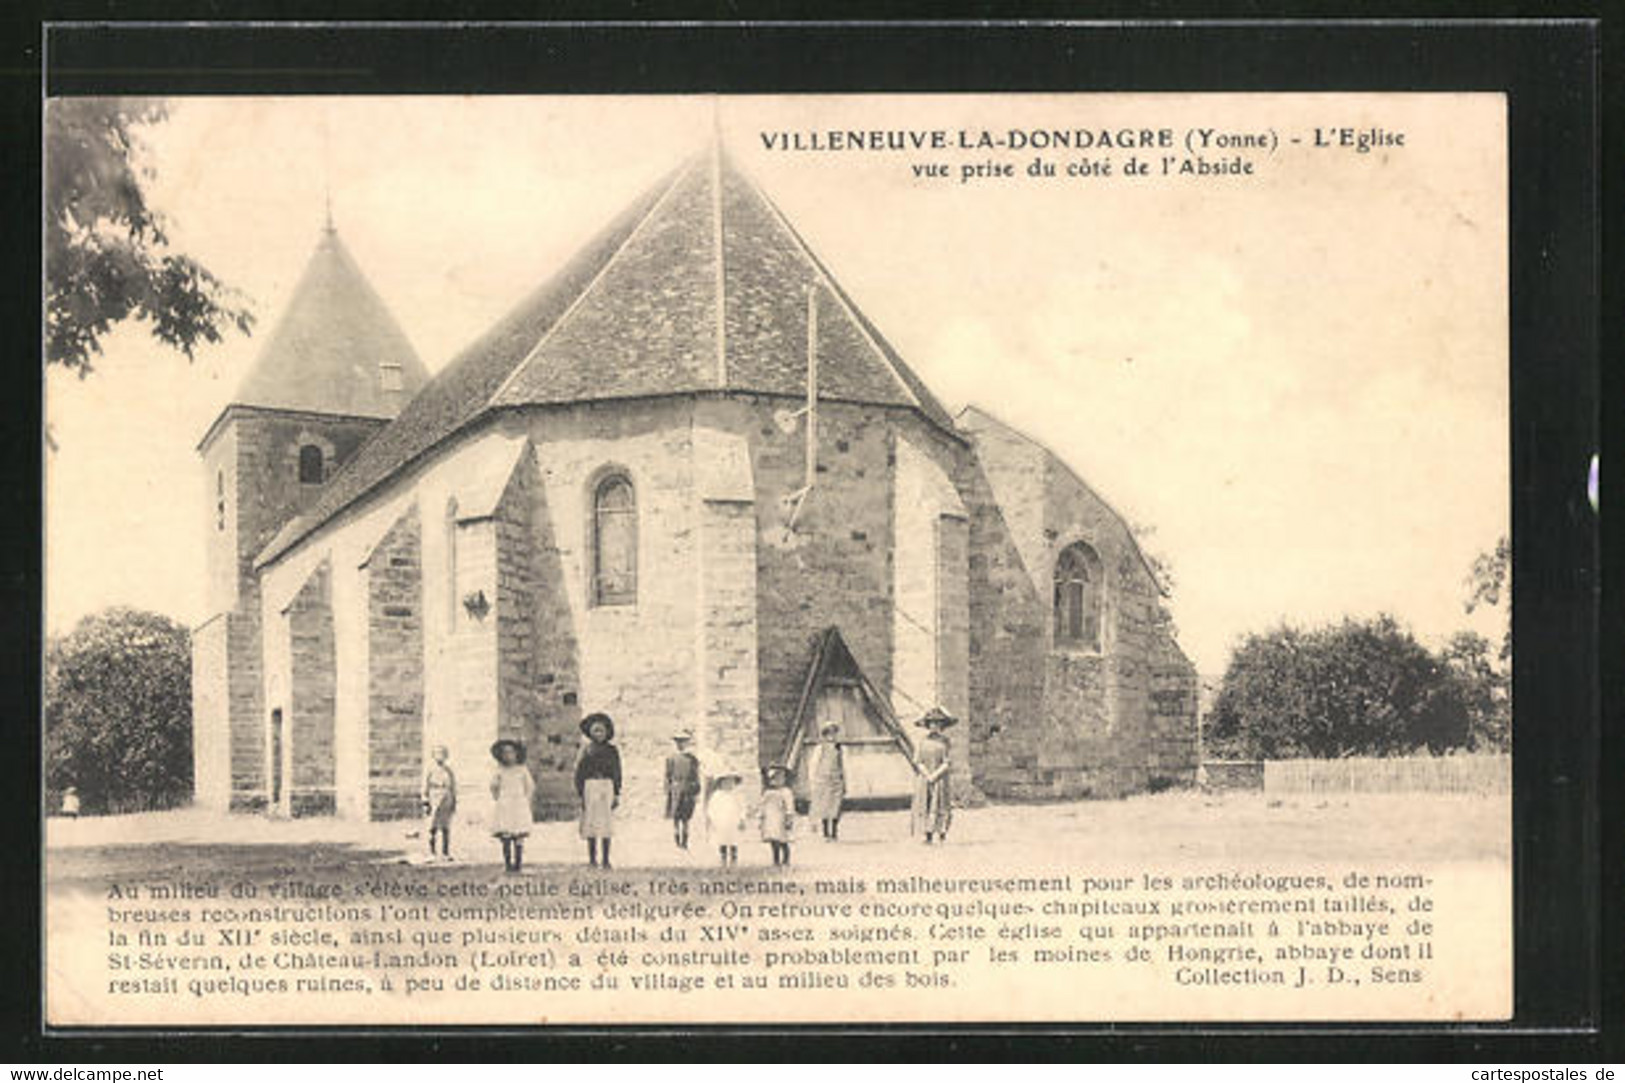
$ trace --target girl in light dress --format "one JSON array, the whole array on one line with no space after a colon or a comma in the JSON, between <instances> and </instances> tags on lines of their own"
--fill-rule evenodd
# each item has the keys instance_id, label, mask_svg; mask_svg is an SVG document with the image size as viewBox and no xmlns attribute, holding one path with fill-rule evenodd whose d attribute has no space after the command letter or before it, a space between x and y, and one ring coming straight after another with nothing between
<instances>
[{"instance_id":1,"label":"girl in light dress","mask_svg":"<svg viewBox=\"0 0 1625 1083\"><path fill-rule=\"evenodd\" d=\"M516 873L522 870L524 840L528 836L532 824L531 801L534 785L529 769L525 765L526 751L523 743L515 739L503 738L491 745L491 753L500 765L492 779L490 788L494 804L491 833L501 841L506 872Z\"/></svg>"},{"instance_id":2,"label":"girl in light dress","mask_svg":"<svg viewBox=\"0 0 1625 1083\"><path fill-rule=\"evenodd\" d=\"M713 844L717 846L721 865L725 867L736 866L738 861L738 845L745 828L746 810L738 788L743 776L736 771L724 771L713 779L714 788L707 802L706 812L709 834Z\"/></svg>"},{"instance_id":3,"label":"girl in light dress","mask_svg":"<svg viewBox=\"0 0 1625 1083\"><path fill-rule=\"evenodd\" d=\"M918 723L928 731L916 750L917 772L911 812L911 833L924 836L924 842L945 841L952 819L952 798L950 778L950 741L945 732L958 721L939 707L934 707Z\"/></svg>"},{"instance_id":4,"label":"girl in light dress","mask_svg":"<svg viewBox=\"0 0 1625 1083\"><path fill-rule=\"evenodd\" d=\"M820 821L823 838L827 841L838 840L839 822L846 789L843 754L839 741L840 725L832 720L824 723L820 729L821 741L814 746L807 766L809 787L809 818Z\"/></svg>"},{"instance_id":5,"label":"girl in light dress","mask_svg":"<svg viewBox=\"0 0 1625 1083\"><path fill-rule=\"evenodd\" d=\"M790 845L794 824L794 795L789 786L789 769L783 765L776 764L767 768L759 815L761 838L770 844L773 866L787 866L790 862Z\"/></svg>"}]
</instances>

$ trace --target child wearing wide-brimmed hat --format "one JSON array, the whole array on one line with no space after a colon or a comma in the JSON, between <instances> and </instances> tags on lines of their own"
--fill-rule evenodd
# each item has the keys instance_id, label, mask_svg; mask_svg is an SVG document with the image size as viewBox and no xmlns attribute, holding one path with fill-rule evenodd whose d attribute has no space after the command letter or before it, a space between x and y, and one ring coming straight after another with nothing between
<instances>
[{"instance_id":1,"label":"child wearing wide-brimmed hat","mask_svg":"<svg viewBox=\"0 0 1625 1083\"><path fill-rule=\"evenodd\" d=\"M685 729L673 734L675 749L666 759L665 772L666 816L673 821L674 840L680 849L688 849L690 823L701 788L699 761L691 750L693 733Z\"/></svg>"},{"instance_id":2,"label":"child wearing wide-brimmed hat","mask_svg":"<svg viewBox=\"0 0 1625 1083\"><path fill-rule=\"evenodd\" d=\"M621 761L618 750L613 744L614 722L606 713L595 712L582 719L579 727L589 742L578 760L575 773L575 786L581 802L580 836L588 841L589 865L598 866L601 848L603 868L611 868L611 840L613 832L613 811L618 806L622 783Z\"/></svg>"},{"instance_id":3,"label":"child wearing wide-brimmed hat","mask_svg":"<svg viewBox=\"0 0 1625 1083\"><path fill-rule=\"evenodd\" d=\"M529 769L525 766L526 750L523 743L515 739L502 738L492 744L491 753L500 765L490 784L493 799L492 834L501 841L506 871L518 873L522 869L524 840L528 836L532 822L531 801L534 785Z\"/></svg>"},{"instance_id":4,"label":"child wearing wide-brimmed hat","mask_svg":"<svg viewBox=\"0 0 1625 1083\"><path fill-rule=\"evenodd\" d=\"M925 843L929 845L935 840L945 842L952 818L952 798L950 780L950 745L946 730L956 724L958 720L939 707L933 707L917 724L928 731L915 750L917 773L911 811L911 829L913 834L923 834Z\"/></svg>"},{"instance_id":5,"label":"child wearing wide-brimmed hat","mask_svg":"<svg viewBox=\"0 0 1625 1083\"><path fill-rule=\"evenodd\" d=\"M781 764L773 764L766 769L760 809L760 829L762 839L770 844L773 866L784 866L790 864L790 845L794 824L794 795L789 786L789 769Z\"/></svg>"},{"instance_id":6,"label":"child wearing wide-brimmed hat","mask_svg":"<svg viewBox=\"0 0 1625 1083\"><path fill-rule=\"evenodd\" d=\"M713 844L717 846L721 864L725 867L738 865L738 844L745 827L745 807L737 788L743 777L738 771L724 770L713 778L713 791L707 801L707 818L709 834Z\"/></svg>"}]
</instances>

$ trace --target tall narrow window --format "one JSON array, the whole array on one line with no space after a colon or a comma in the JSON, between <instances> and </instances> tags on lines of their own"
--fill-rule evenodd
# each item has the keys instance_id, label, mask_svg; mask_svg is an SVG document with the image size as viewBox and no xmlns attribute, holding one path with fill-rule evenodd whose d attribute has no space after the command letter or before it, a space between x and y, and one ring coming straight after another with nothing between
<instances>
[{"instance_id":1,"label":"tall narrow window","mask_svg":"<svg viewBox=\"0 0 1625 1083\"><path fill-rule=\"evenodd\" d=\"M593 598L596 605L627 605L635 603L637 588L637 529L635 495L630 480L623 475L615 474L600 480L593 493Z\"/></svg>"},{"instance_id":2,"label":"tall narrow window","mask_svg":"<svg viewBox=\"0 0 1625 1083\"><path fill-rule=\"evenodd\" d=\"M223 532L225 528L226 510L224 479L223 471L217 471L217 531Z\"/></svg>"},{"instance_id":3,"label":"tall narrow window","mask_svg":"<svg viewBox=\"0 0 1625 1083\"><path fill-rule=\"evenodd\" d=\"M1098 649L1100 645L1100 618L1102 577L1099 557L1091 547L1081 541L1068 547L1059 554L1054 569L1054 640L1056 645L1084 649Z\"/></svg>"},{"instance_id":4,"label":"tall narrow window","mask_svg":"<svg viewBox=\"0 0 1625 1083\"><path fill-rule=\"evenodd\" d=\"M325 478L323 449L313 444L304 444L299 450L298 470L300 484L322 484Z\"/></svg>"}]
</instances>

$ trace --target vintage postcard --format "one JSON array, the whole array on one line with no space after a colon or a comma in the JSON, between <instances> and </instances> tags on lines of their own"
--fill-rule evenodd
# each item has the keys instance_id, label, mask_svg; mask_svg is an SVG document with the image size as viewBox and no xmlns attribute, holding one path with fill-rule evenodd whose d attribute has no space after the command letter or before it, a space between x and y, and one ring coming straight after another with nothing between
<instances>
[{"instance_id":1,"label":"vintage postcard","mask_svg":"<svg viewBox=\"0 0 1625 1083\"><path fill-rule=\"evenodd\" d=\"M45 1010L55 1026L1506 1020L1512 1011L1506 101L1500 94L56 98L46 102Z\"/></svg>"}]
</instances>

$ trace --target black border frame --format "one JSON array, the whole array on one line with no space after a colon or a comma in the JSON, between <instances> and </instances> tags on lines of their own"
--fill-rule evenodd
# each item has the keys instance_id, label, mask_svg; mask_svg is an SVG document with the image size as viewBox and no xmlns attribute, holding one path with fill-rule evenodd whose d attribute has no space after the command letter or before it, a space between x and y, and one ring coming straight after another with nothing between
<instances>
[{"instance_id":1,"label":"black border frame","mask_svg":"<svg viewBox=\"0 0 1625 1083\"><path fill-rule=\"evenodd\" d=\"M376 22L197 26L69 23L9 17L5 132L9 168L4 222L38 222L39 96L48 93L500 93L1121 90L1489 90L1508 94L1515 630L1515 1023L1504 1025L1228 1025L759 1027L381 1030L42 1031L33 980L7 982L0 999L18 1060L484 1059L503 1034L502 1058L856 1059L1021 1057L1025 1059L1563 1059L1622 1056L1618 1033L1603 1035L1603 996L1618 1004L1622 888L1617 801L1603 809L1598 779L1622 777L1619 730L1602 731L1599 625L1606 614L1612 655L1619 647L1619 601L1600 609L1599 529L1584 496L1584 466L1603 435L1599 411L1619 403L1617 365L1610 395L1600 394L1602 319L1617 345L1622 304L1618 252L1609 248L1608 308L1603 308L1601 184L1621 174L1620 86L1599 83L1605 55L1618 59L1619 24L1586 7L1570 20L1534 19L1512 5L1482 5L1472 20L1381 4L1379 20L1278 21L1258 3L1044 8L1021 23L984 5L956 16L995 21L793 22L785 5L753 23L590 21L446 26L476 16L468 0L455 5L399 4L439 25ZM12 423L0 430L0 458L17 476L0 491L0 596L5 602L3 672L25 742L5 768L13 789L37 802L41 483L39 376L31 365L10 366ZM10 930L0 957L8 975L38 975L38 839L32 817L13 819L9 854L28 853L3 879ZM38 356L38 246L12 244L13 286L2 302L16 357ZM104 3L57 4L52 19L219 18L215 4ZM231 12L235 18L334 18L335 4L248 2ZM1202 18L1205 22L1061 22L1056 16ZM1609 717L1617 721L1621 687L1613 670L1606 676ZM1603 502L1616 507L1618 485L1605 477Z\"/></svg>"}]
</instances>

